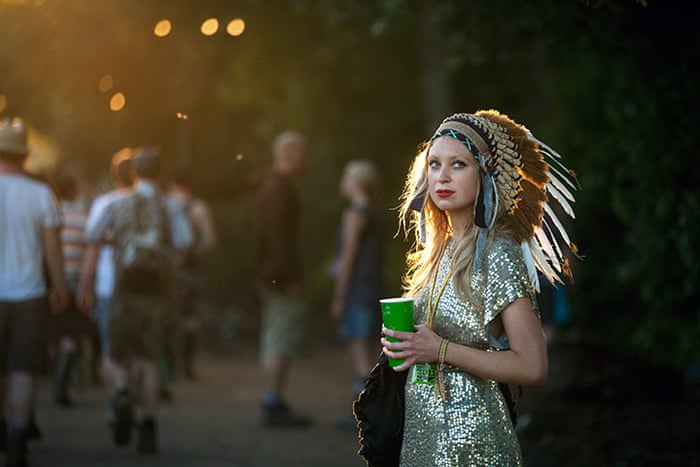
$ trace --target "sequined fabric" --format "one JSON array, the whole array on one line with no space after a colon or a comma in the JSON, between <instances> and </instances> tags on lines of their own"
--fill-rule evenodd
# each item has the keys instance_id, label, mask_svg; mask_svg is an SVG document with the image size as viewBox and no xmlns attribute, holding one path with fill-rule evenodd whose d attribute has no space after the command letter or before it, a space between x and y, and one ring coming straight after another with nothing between
<instances>
[{"instance_id":1,"label":"sequined fabric","mask_svg":"<svg viewBox=\"0 0 700 467\"><path fill-rule=\"evenodd\" d=\"M412 383L410 372L406 387L406 415L401 461L402 467L455 466L522 466L521 450L509 416L506 404L496 382L479 378L449 365L445 373L446 401L436 399L434 386ZM439 301L433 327L437 334L454 342L489 351L507 348L507 339L496 339L488 335L488 325L506 306L518 298L532 296L526 267L523 262L520 246L509 240L498 239L485 250L485 269L471 278L477 299L484 305L482 311L455 296L451 280ZM429 290L425 290L416 300L414 319L416 323L425 323ZM450 259L446 253L441 260L436 283L441 284L450 269ZM532 312L538 313L536 306Z\"/></svg>"}]
</instances>

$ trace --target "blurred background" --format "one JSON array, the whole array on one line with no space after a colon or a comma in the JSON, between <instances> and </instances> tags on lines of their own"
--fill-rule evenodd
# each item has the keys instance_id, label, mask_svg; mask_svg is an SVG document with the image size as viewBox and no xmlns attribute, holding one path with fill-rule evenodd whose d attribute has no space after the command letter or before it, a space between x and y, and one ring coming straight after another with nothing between
<instances>
[{"instance_id":1,"label":"blurred background","mask_svg":"<svg viewBox=\"0 0 700 467\"><path fill-rule=\"evenodd\" d=\"M548 323L562 335L561 352L551 351L551 358L567 355L566 403L544 417L550 421L574 413L590 444L621 465L644 465L640 435L666 457L697 452L697 446L669 432L633 432L637 442L622 455L612 447L625 442L613 436L600 442L600 425L624 426L618 411L601 425L585 420L590 411L572 412L572 404L596 403L605 407L671 401L687 408L697 407L697 383L700 378L699 256L695 246L700 237L699 102L700 17L697 4L668 0L453 0L431 1L407 0L0 0L0 117L21 115L32 127L30 170L41 174L68 167L82 175L85 203L108 186L107 168L112 155L123 146L160 145L172 166L189 168L196 192L212 206L221 244L206 262L209 329L221 347L232 339L255 338L257 314L250 284L250 176L271 161L271 141L278 132L291 127L307 135L311 148L311 168L299 182L306 208L304 221L305 265L316 338L330 340L335 333L327 311L332 285L324 270L334 254L335 232L344 203L337 191L343 165L352 158L374 159L384 179L383 202L392 234L397 228L395 207L413 154L445 115L494 107L527 125L538 137L562 153L566 165L576 171L581 185L570 230L583 259L574 263L575 283L560 287L560 301ZM392 294L399 294L404 255L411 243L400 234L391 239L385 276ZM542 436L546 422L529 442L531 456L544 456L532 465L557 465L554 445L561 445L565 460L567 445ZM645 406L644 421L627 423L639 427L675 419ZM677 431L697 435L697 408Z\"/></svg>"}]
</instances>

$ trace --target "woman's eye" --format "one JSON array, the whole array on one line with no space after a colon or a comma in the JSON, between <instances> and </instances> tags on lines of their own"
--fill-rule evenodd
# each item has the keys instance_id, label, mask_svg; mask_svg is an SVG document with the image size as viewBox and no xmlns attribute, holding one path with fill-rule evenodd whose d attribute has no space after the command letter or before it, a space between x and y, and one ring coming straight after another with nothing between
<instances>
[{"instance_id":1,"label":"woman's eye","mask_svg":"<svg viewBox=\"0 0 700 467\"><path fill-rule=\"evenodd\" d=\"M458 168L462 168L466 167L466 163L465 162L460 160L457 160L453 162L453 167Z\"/></svg>"},{"instance_id":2,"label":"woman's eye","mask_svg":"<svg viewBox=\"0 0 700 467\"><path fill-rule=\"evenodd\" d=\"M432 168L439 168L440 164L436 161L435 160L431 160L430 162L429 160L429 167Z\"/></svg>"}]
</instances>

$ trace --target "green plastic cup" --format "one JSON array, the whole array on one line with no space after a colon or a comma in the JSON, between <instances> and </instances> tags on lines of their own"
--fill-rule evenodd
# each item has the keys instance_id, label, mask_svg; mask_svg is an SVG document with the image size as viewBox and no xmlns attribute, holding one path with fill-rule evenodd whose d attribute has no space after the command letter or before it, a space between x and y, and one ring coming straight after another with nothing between
<instances>
[{"instance_id":1,"label":"green plastic cup","mask_svg":"<svg viewBox=\"0 0 700 467\"><path fill-rule=\"evenodd\" d=\"M413 309L414 301L412 298L400 297L398 298L388 298L380 300L383 321L386 328L399 331L414 332L413 315ZM406 360L402 359L387 358L391 367L397 367ZM387 340L394 342L399 342L402 340L387 336Z\"/></svg>"}]
</instances>

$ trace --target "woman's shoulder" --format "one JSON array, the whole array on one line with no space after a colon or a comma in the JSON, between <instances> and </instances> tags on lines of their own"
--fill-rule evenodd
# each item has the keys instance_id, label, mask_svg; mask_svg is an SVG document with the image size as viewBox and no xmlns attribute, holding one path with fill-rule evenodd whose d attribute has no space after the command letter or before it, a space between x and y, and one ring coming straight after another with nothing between
<instances>
[{"instance_id":1,"label":"woman's shoulder","mask_svg":"<svg viewBox=\"0 0 700 467\"><path fill-rule=\"evenodd\" d=\"M500 236L494 238L492 242L488 243L485 248L487 257L491 260L504 257L513 259L522 257L522 247L513 240L507 237Z\"/></svg>"}]
</instances>

